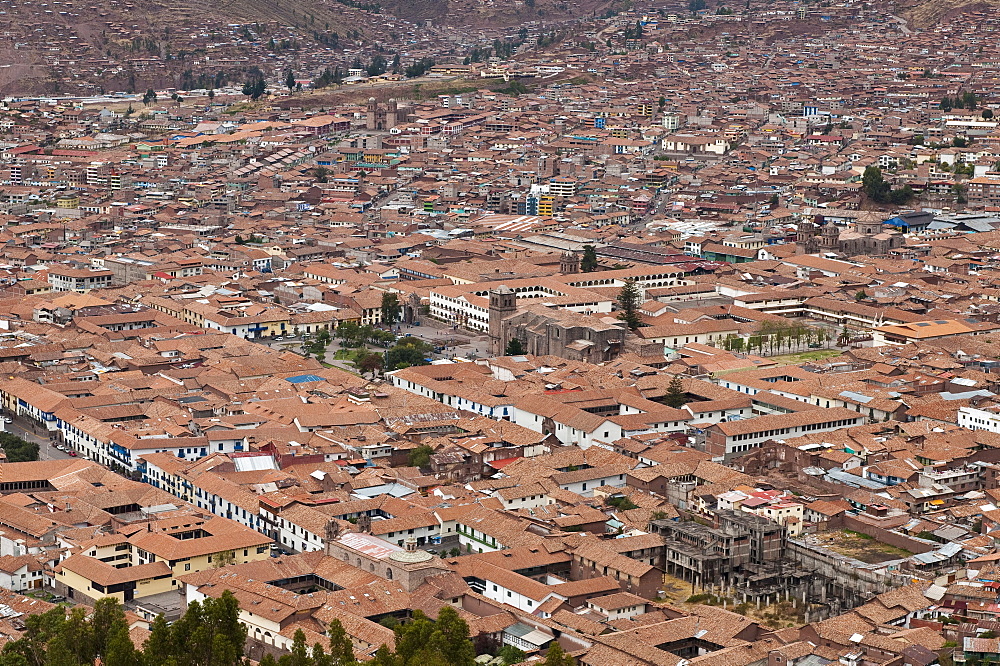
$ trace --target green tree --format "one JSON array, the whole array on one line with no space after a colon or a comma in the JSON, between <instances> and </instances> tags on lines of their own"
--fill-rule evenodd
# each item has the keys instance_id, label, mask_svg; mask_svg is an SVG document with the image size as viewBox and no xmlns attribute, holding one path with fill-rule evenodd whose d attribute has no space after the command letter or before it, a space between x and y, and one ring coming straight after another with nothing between
<instances>
[{"instance_id":1,"label":"green tree","mask_svg":"<svg viewBox=\"0 0 1000 666\"><path fill-rule=\"evenodd\" d=\"M329 639L329 655L331 658L333 666L354 666L357 662L355 656L351 639L348 635L339 619L334 619L331 623L328 631Z\"/></svg>"},{"instance_id":2,"label":"green tree","mask_svg":"<svg viewBox=\"0 0 1000 666\"><path fill-rule=\"evenodd\" d=\"M290 654L284 655L279 659L279 666L312 666L312 659L307 648L305 634L301 629L298 629L293 636L293 643L290 650Z\"/></svg>"},{"instance_id":3,"label":"green tree","mask_svg":"<svg viewBox=\"0 0 1000 666\"><path fill-rule=\"evenodd\" d=\"M322 166L317 166L313 171L313 175L317 182L324 183L328 181L329 172L326 168Z\"/></svg>"},{"instance_id":4,"label":"green tree","mask_svg":"<svg viewBox=\"0 0 1000 666\"><path fill-rule=\"evenodd\" d=\"M409 665L414 658L429 656L420 654L430 647L431 636L434 631L434 623L419 609L413 612L412 621L395 627L396 639L396 655L405 664Z\"/></svg>"},{"instance_id":5,"label":"green tree","mask_svg":"<svg viewBox=\"0 0 1000 666\"><path fill-rule=\"evenodd\" d=\"M225 590L219 599L208 597L200 602L192 602L182 617L170 627L173 656L179 666L199 666L203 664L214 666L238 666L242 661L247 628L239 621L239 605L231 591Z\"/></svg>"},{"instance_id":6,"label":"green tree","mask_svg":"<svg viewBox=\"0 0 1000 666\"><path fill-rule=\"evenodd\" d=\"M136 649L130 637L128 625L122 612L119 617L115 618L111 625L107 636L105 649L101 654L103 664L110 666L140 666L142 655Z\"/></svg>"},{"instance_id":7,"label":"green tree","mask_svg":"<svg viewBox=\"0 0 1000 666\"><path fill-rule=\"evenodd\" d=\"M506 356L520 356L525 354L526 352L520 338L514 337L507 343L504 354Z\"/></svg>"},{"instance_id":8,"label":"green tree","mask_svg":"<svg viewBox=\"0 0 1000 666\"><path fill-rule=\"evenodd\" d=\"M376 651L376 652L372 660L368 662L368 666L402 666L401 662L393 652L384 644Z\"/></svg>"},{"instance_id":9,"label":"green tree","mask_svg":"<svg viewBox=\"0 0 1000 666\"><path fill-rule=\"evenodd\" d=\"M570 655L566 654L557 641L555 641L549 646L543 666L576 666L576 660Z\"/></svg>"},{"instance_id":10,"label":"green tree","mask_svg":"<svg viewBox=\"0 0 1000 666\"><path fill-rule=\"evenodd\" d=\"M158 615L150 625L150 633L143 645L144 663L148 666L159 666L170 663L174 653L170 626L162 615Z\"/></svg>"},{"instance_id":11,"label":"green tree","mask_svg":"<svg viewBox=\"0 0 1000 666\"><path fill-rule=\"evenodd\" d=\"M983 110L981 115L984 120L990 120L994 118L994 113L991 109L987 108Z\"/></svg>"},{"instance_id":12,"label":"green tree","mask_svg":"<svg viewBox=\"0 0 1000 666\"><path fill-rule=\"evenodd\" d=\"M402 308L399 302L398 297L395 293L386 292L382 294L381 307L382 323L391 326L399 320Z\"/></svg>"},{"instance_id":13,"label":"green tree","mask_svg":"<svg viewBox=\"0 0 1000 666\"><path fill-rule=\"evenodd\" d=\"M882 203L886 201L891 187L884 181L881 169L875 166L868 166L864 172L862 181L865 194L871 200L877 203Z\"/></svg>"},{"instance_id":14,"label":"green tree","mask_svg":"<svg viewBox=\"0 0 1000 666\"><path fill-rule=\"evenodd\" d=\"M635 330L642 326L642 320L639 311L642 301L642 295L640 290L634 279L628 279L620 291L617 299L620 313L618 318L626 323L630 330Z\"/></svg>"},{"instance_id":15,"label":"green tree","mask_svg":"<svg viewBox=\"0 0 1000 666\"><path fill-rule=\"evenodd\" d=\"M411 450L408 455L409 466L421 468L429 466L430 462L430 458L433 453L433 449L427 445L421 445Z\"/></svg>"},{"instance_id":16,"label":"green tree","mask_svg":"<svg viewBox=\"0 0 1000 666\"><path fill-rule=\"evenodd\" d=\"M369 352L366 350L359 350L354 361L355 366L360 370L362 374L366 374L371 373L373 376L378 374L384 367L384 359L383 355L379 353Z\"/></svg>"},{"instance_id":17,"label":"green tree","mask_svg":"<svg viewBox=\"0 0 1000 666\"><path fill-rule=\"evenodd\" d=\"M426 365L429 361L425 360L433 350L432 346L425 342L414 337L407 337L402 339L393 347L386 352L385 366L391 370L422 365Z\"/></svg>"},{"instance_id":18,"label":"green tree","mask_svg":"<svg viewBox=\"0 0 1000 666\"><path fill-rule=\"evenodd\" d=\"M449 666L474 666L475 662L476 652L472 642L469 638L469 628L465 620L461 618L453 607L446 604L440 610L431 635L430 647L443 658L443 662Z\"/></svg>"},{"instance_id":19,"label":"green tree","mask_svg":"<svg viewBox=\"0 0 1000 666\"><path fill-rule=\"evenodd\" d=\"M371 64L367 67L366 72L370 77L378 76L385 73L387 70L387 61L382 55L376 55L372 60Z\"/></svg>"},{"instance_id":20,"label":"green tree","mask_svg":"<svg viewBox=\"0 0 1000 666\"><path fill-rule=\"evenodd\" d=\"M116 623L125 621L124 610L119 601L112 597L104 597L95 603L91 621L95 638L95 652L100 655L105 654L108 642L111 638L112 629Z\"/></svg>"},{"instance_id":21,"label":"green tree","mask_svg":"<svg viewBox=\"0 0 1000 666\"><path fill-rule=\"evenodd\" d=\"M526 658L526 653L513 645L506 644L498 651L496 656L503 659L505 666L509 666L523 662Z\"/></svg>"},{"instance_id":22,"label":"green tree","mask_svg":"<svg viewBox=\"0 0 1000 666\"><path fill-rule=\"evenodd\" d=\"M296 81L294 73L290 68L286 73L285 84L289 91L290 92L295 89L296 85Z\"/></svg>"},{"instance_id":23,"label":"green tree","mask_svg":"<svg viewBox=\"0 0 1000 666\"><path fill-rule=\"evenodd\" d=\"M142 99L144 106L148 106L156 101L157 97L156 92L150 87L144 94Z\"/></svg>"},{"instance_id":24,"label":"green tree","mask_svg":"<svg viewBox=\"0 0 1000 666\"><path fill-rule=\"evenodd\" d=\"M942 98L940 104L939 102L939 107L942 111L947 112L951 111L953 107L951 99L946 96Z\"/></svg>"},{"instance_id":25,"label":"green tree","mask_svg":"<svg viewBox=\"0 0 1000 666\"><path fill-rule=\"evenodd\" d=\"M595 246L591 245L585 245L583 248L583 254L580 265L583 272L594 272L598 267L598 260Z\"/></svg>"},{"instance_id":26,"label":"green tree","mask_svg":"<svg viewBox=\"0 0 1000 666\"><path fill-rule=\"evenodd\" d=\"M664 403L670 407L679 408L688 402L688 398L684 388L683 381L679 375L674 375L668 385L667 391L664 397Z\"/></svg>"},{"instance_id":27,"label":"green tree","mask_svg":"<svg viewBox=\"0 0 1000 666\"><path fill-rule=\"evenodd\" d=\"M242 88L242 93L247 96L253 101L260 99L266 92L267 84L262 74L258 73L245 81Z\"/></svg>"},{"instance_id":28,"label":"green tree","mask_svg":"<svg viewBox=\"0 0 1000 666\"><path fill-rule=\"evenodd\" d=\"M639 508L629 497L623 496L619 496L617 497L609 497L605 500L605 504L619 509L625 511Z\"/></svg>"},{"instance_id":29,"label":"green tree","mask_svg":"<svg viewBox=\"0 0 1000 666\"><path fill-rule=\"evenodd\" d=\"M39 459L39 444L27 441L10 433L4 432L0 434L0 446L4 451L7 457L8 462L24 462L35 461Z\"/></svg>"},{"instance_id":30,"label":"green tree","mask_svg":"<svg viewBox=\"0 0 1000 666\"><path fill-rule=\"evenodd\" d=\"M70 612L62 626L61 633L74 657L75 663L92 663L95 653L95 638L93 628L87 618L87 611L80 607L75 607Z\"/></svg>"},{"instance_id":31,"label":"green tree","mask_svg":"<svg viewBox=\"0 0 1000 666\"><path fill-rule=\"evenodd\" d=\"M66 620L65 611L62 607L56 607L44 613L36 615L29 615L24 619L25 631L20 639L6 643L3 647L0 665L5 666L45 666L47 646L54 637L58 636Z\"/></svg>"},{"instance_id":32,"label":"green tree","mask_svg":"<svg viewBox=\"0 0 1000 666\"><path fill-rule=\"evenodd\" d=\"M910 202L914 198L915 193L911 186L907 184L900 188L892 190L889 194L888 198L889 202L895 205L904 205Z\"/></svg>"}]
</instances>

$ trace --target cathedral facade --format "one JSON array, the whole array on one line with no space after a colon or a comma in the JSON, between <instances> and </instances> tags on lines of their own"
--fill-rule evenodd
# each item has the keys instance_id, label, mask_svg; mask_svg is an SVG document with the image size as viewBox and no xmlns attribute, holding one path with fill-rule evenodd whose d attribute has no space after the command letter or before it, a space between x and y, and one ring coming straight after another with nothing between
<instances>
[{"instance_id":1,"label":"cathedral facade","mask_svg":"<svg viewBox=\"0 0 1000 666\"><path fill-rule=\"evenodd\" d=\"M817 215L814 221L803 221L799 223L796 238L796 243L803 254L831 253L848 256L865 255L872 256L885 255L891 250L902 246L906 240L903 235L895 231L886 231L880 216L872 215L858 218L852 230L842 231L833 221L825 220L821 215Z\"/></svg>"}]
</instances>

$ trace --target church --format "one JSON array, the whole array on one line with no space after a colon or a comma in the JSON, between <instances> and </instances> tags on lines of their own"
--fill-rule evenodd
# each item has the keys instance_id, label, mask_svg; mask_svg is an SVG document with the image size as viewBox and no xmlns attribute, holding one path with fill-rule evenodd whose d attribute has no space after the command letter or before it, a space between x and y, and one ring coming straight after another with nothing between
<instances>
[{"instance_id":1,"label":"church","mask_svg":"<svg viewBox=\"0 0 1000 666\"><path fill-rule=\"evenodd\" d=\"M902 246L905 242L904 235L896 231L887 231L883 223L883 216L879 213L863 213L857 219L852 230L843 231L831 220L825 220L822 215L817 215L813 221L803 221L799 223L796 240L800 252L805 254L832 253L848 256L864 255L871 256L886 255L891 250Z\"/></svg>"},{"instance_id":2,"label":"church","mask_svg":"<svg viewBox=\"0 0 1000 666\"><path fill-rule=\"evenodd\" d=\"M621 353L624 347L627 329L624 323L610 315L598 316L587 315L541 303L518 306L515 292L504 284L489 291L489 332L491 344L491 353L495 356L504 355L508 343L516 337L520 341L525 353L531 355L552 355L567 359L588 362L596 364L612 360Z\"/></svg>"},{"instance_id":3,"label":"church","mask_svg":"<svg viewBox=\"0 0 1000 666\"><path fill-rule=\"evenodd\" d=\"M370 131L379 131L388 130L399 124L400 120L400 111L396 100L391 98L385 106L379 105L374 97L368 99L366 114L366 129Z\"/></svg>"}]
</instances>

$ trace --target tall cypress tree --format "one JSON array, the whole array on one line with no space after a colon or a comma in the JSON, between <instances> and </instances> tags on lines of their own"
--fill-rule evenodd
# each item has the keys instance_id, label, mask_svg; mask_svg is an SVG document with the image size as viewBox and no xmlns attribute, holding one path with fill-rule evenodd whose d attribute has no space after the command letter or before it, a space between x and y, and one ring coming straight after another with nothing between
<instances>
[{"instance_id":1,"label":"tall cypress tree","mask_svg":"<svg viewBox=\"0 0 1000 666\"><path fill-rule=\"evenodd\" d=\"M116 617L112 623L105 644L105 648L102 654L102 664L109 666L141 666L141 654L136 650L129 634L129 629L122 611L121 617ZM121 605L116 607L121 609Z\"/></svg>"},{"instance_id":2,"label":"tall cypress tree","mask_svg":"<svg viewBox=\"0 0 1000 666\"><path fill-rule=\"evenodd\" d=\"M334 619L331 623L328 631L329 637L329 654L332 660L333 666L354 666L357 662L354 654L353 645L351 640L339 619Z\"/></svg>"},{"instance_id":3,"label":"tall cypress tree","mask_svg":"<svg viewBox=\"0 0 1000 666\"><path fill-rule=\"evenodd\" d=\"M474 666L476 654L473 644L469 639L469 627L452 606L446 605L440 609L437 621L435 623L431 644L450 666Z\"/></svg>"},{"instance_id":4,"label":"tall cypress tree","mask_svg":"<svg viewBox=\"0 0 1000 666\"><path fill-rule=\"evenodd\" d=\"M642 320L639 311L642 301L642 294L634 279L628 279L622 288L617 299L620 311L619 318L626 323L629 328L634 331L642 325Z\"/></svg>"}]
</instances>

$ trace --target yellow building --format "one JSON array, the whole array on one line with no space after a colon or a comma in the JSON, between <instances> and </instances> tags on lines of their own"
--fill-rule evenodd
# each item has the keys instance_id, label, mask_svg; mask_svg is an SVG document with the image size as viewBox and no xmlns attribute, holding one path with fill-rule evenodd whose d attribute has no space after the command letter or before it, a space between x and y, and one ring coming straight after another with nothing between
<instances>
[{"instance_id":1,"label":"yellow building","mask_svg":"<svg viewBox=\"0 0 1000 666\"><path fill-rule=\"evenodd\" d=\"M234 521L189 510L173 510L152 521L128 525L130 534L117 533L102 535L81 545L80 549L57 566L55 574L55 587L59 594L84 603L91 603L103 597L115 597L122 603L178 589L178 576L233 563L245 563L268 558L272 539Z\"/></svg>"},{"instance_id":2,"label":"yellow building","mask_svg":"<svg viewBox=\"0 0 1000 666\"><path fill-rule=\"evenodd\" d=\"M56 200L56 205L58 208L71 209L79 208L80 202L79 196L74 194L67 194L58 197Z\"/></svg>"}]
</instances>

